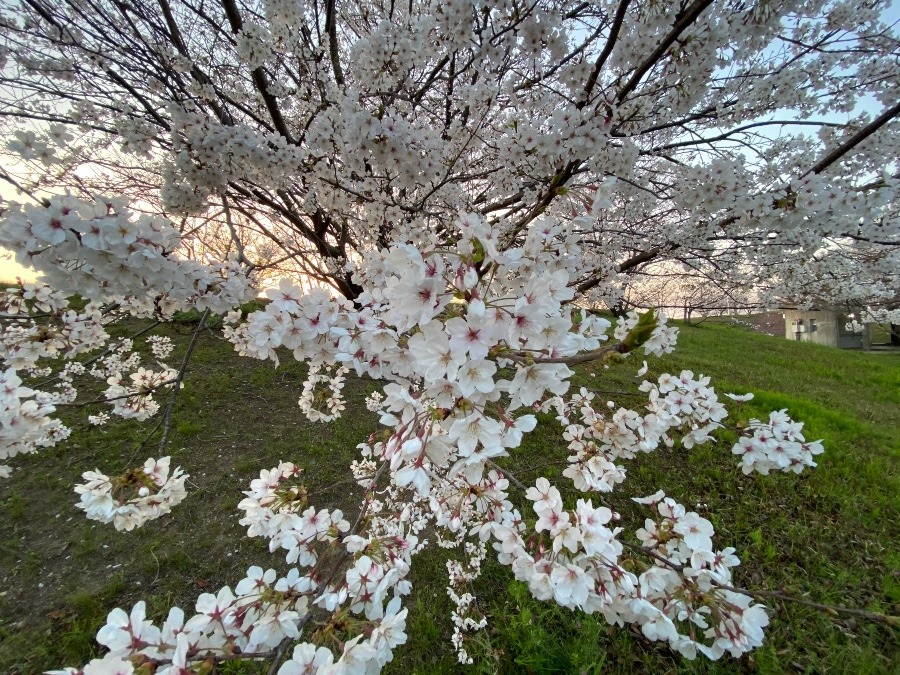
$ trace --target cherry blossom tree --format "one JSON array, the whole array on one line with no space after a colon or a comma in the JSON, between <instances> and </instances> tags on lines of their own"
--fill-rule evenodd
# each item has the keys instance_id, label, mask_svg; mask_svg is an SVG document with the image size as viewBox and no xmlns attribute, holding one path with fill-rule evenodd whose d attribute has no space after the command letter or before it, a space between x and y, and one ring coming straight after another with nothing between
<instances>
[{"instance_id":1,"label":"cherry blossom tree","mask_svg":"<svg viewBox=\"0 0 900 675\"><path fill-rule=\"evenodd\" d=\"M715 278L708 275L702 270L694 269L672 262L666 262L658 265L649 265L640 271L629 275L630 279L623 289L623 295L619 309L631 308L645 311L652 308L662 309L688 322L698 314L704 317L725 315L737 311L751 311L762 306L753 286L739 291L733 279L724 287L718 284Z\"/></svg>"},{"instance_id":2,"label":"cherry blossom tree","mask_svg":"<svg viewBox=\"0 0 900 675\"><path fill-rule=\"evenodd\" d=\"M61 442L69 432L52 414L76 404L81 380L106 380L104 424L111 415L158 420L159 454L123 477L89 471L77 491L87 516L128 530L165 515L185 498L184 475L164 454L176 398L200 331L212 314L224 316L226 336L241 354L275 362L290 355L311 367L298 405L310 419L331 420L341 415L343 376L350 371L384 382L383 392L367 401L385 428L361 444L351 472L366 494L356 513L315 509L300 466L288 462L260 471L240 505L249 536L265 537L292 567L285 576L254 566L237 585L199 596L193 617L174 607L161 628L146 620L144 603L112 612L97 638L110 652L73 673L184 673L216 659L270 658L280 673L377 672L404 641L409 565L429 541L461 553L448 570L459 660L468 663L467 634L485 627L470 590L487 555L494 553L537 598L634 625L689 658L738 656L761 645L768 615L732 578L736 551L716 545L712 523L661 492L637 499L649 516L630 541L603 495L623 488L627 460L664 446L704 444L727 425L728 411L706 377L687 371L641 382L642 406L604 410L590 390L570 391L571 366L661 355L674 348L677 332L660 312L627 313L613 325L586 308L619 303L630 276L669 264L697 271L729 294L752 286L762 298L828 292L877 305L896 289L900 232L896 215L898 37L878 2L471 2L240 0L23 0L0 18L0 83L9 161L0 175L32 202L5 206L0 234L42 277L3 295L1 459ZM732 449L744 473L802 472L823 449L781 410L740 430ZM599 493L567 510L557 487L544 477L527 486L504 463L538 422L534 411L556 414L568 457L564 475L579 491ZM181 365L143 365L130 340L111 341L104 327L123 315L167 319L189 307L202 313ZM273 276L265 308L248 314L235 310ZM168 345L154 340L154 355L167 359ZM335 641L314 643L312 625ZM78 310L69 303L74 292L88 303Z\"/></svg>"},{"instance_id":3,"label":"cherry blossom tree","mask_svg":"<svg viewBox=\"0 0 900 675\"><path fill-rule=\"evenodd\" d=\"M847 248L862 249L868 265L896 274L892 163L897 158L896 35L882 20L879 2L711 3L514 3L366 4L274 2L52 2L28 0L4 14L2 83L11 149L35 171L5 171L5 178L31 191L68 189L85 194L128 194L170 214L199 216L215 252L253 250L255 263L298 266L352 298L359 293L342 266L369 246L384 247L418 229L436 230L463 209L489 217L507 246L545 212L573 221L587 259L576 281L580 292L615 301L623 275L664 259L702 267L725 283L748 262L756 280L776 280L782 297L855 262Z\"/></svg>"}]
</instances>

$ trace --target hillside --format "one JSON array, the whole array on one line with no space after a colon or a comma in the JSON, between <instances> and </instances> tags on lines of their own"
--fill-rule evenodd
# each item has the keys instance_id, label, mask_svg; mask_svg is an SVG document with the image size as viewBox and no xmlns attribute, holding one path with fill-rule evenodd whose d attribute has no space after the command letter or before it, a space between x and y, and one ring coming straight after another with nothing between
<instances>
[{"instance_id":1,"label":"hillside","mask_svg":"<svg viewBox=\"0 0 900 675\"><path fill-rule=\"evenodd\" d=\"M354 484L345 482L356 444L379 426L362 402L375 383L348 380L345 418L323 426L302 418L296 406L304 378L304 368L284 357L281 367L239 358L214 330L202 334L176 413L177 422L166 452L191 475L189 498L170 515L130 534L87 521L76 508L72 485L86 469L116 472L156 454L155 444L139 449L147 430L132 421L89 429L82 409L70 415L75 432L66 445L17 461L14 476L0 484L0 673L27 673L85 662L99 650L92 638L111 608L147 598L151 615L161 617L174 602L189 611L197 594L236 582L250 564L285 568L283 557L269 555L262 541L243 539L236 506L249 479L283 459L297 462L307 473L313 503L354 511ZM811 601L900 615L900 354L848 352L773 338L722 323L683 328L676 354L650 361L649 377L686 368L711 376L718 392L753 392L756 398L739 414L744 419L784 408L806 425L807 438L822 438L826 449L817 469L802 475L743 476L729 452L729 442L689 451L678 448L639 458L628 465L629 480L607 501L628 523L641 524L628 497L647 495L660 488L714 522L719 547L734 546L742 562L736 579L745 587L778 591ZM497 563L488 565L476 587L490 627L473 652L483 660L483 672L776 672L888 673L900 666L898 630L781 601L767 602L773 610L766 646L745 660L693 665L623 628L610 628L598 619L537 602ZM409 640L387 672L456 672L442 550L418 557L408 627ZM559 478L566 452L558 424L547 416L516 457L503 464L527 482L540 473ZM604 370L582 369L575 384L608 393L634 386L634 362ZM169 361L176 364L194 326L187 322L165 329L179 346ZM629 406L629 398L613 392L608 398ZM223 672L258 672L233 666Z\"/></svg>"}]
</instances>

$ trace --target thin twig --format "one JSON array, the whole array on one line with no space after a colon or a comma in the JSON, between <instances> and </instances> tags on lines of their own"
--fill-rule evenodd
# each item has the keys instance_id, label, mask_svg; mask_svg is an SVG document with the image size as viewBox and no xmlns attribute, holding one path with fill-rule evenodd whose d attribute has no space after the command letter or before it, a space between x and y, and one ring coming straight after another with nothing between
<instances>
[{"instance_id":1,"label":"thin twig","mask_svg":"<svg viewBox=\"0 0 900 675\"><path fill-rule=\"evenodd\" d=\"M715 588L759 598L771 598L799 604L832 614L842 613L860 617L867 620L884 624L895 628L900 627L900 616L888 615L872 611L833 605L828 605L800 598L778 591L754 590L721 584L716 584ZM626 547L652 557L672 569L680 573L685 568L673 562L658 554L650 548L622 541L621 544Z\"/></svg>"},{"instance_id":2,"label":"thin twig","mask_svg":"<svg viewBox=\"0 0 900 675\"><path fill-rule=\"evenodd\" d=\"M872 611L833 605L828 605L792 596L778 591L752 590L723 585L716 586L724 590L762 598L773 598L799 604L830 613L842 613L860 617L875 622L882 623L896 628L900 626L900 616L887 615Z\"/></svg>"},{"instance_id":3,"label":"thin twig","mask_svg":"<svg viewBox=\"0 0 900 675\"><path fill-rule=\"evenodd\" d=\"M0 320L27 321L36 318L47 318L55 315L49 313L37 313L33 314L0 314Z\"/></svg>"},{"instance_id":4,"label":"thin twig","mask_svg":"<svg viewBox=\"0 0 900 675\"><path fill-rule=\"evenodd\" d=\"M567 460L558 460L526 468L518 471L519 474L532 472L541 469L554 466L568 465L572 464Z\"/></svg>"},{"instance_id":5,"label":"thin twig","mask_svg":"<svg viewBox=\"0 0 900 675\"><path fill-rule=\"evenodd\" d=\"M514 474L502 468L490 459L487 459L486 463L502 474L520 490L525 491L528 489Z\"/></svg>"},{"instance_id":6,"label":"thin twig","mask_svg":"<svg viewBox=\"0 0 900 675\"><path fill-rule=\"evenodd\" d=\"M327 486L318 489L312 492L307 493L306 497L309 498L325 493L339 486L349 483L359 484L356 478L351 478L336 482ZM371 478L370 476L365 478Z\"/></svg>"},{"instance_id":7,"label":"thin twig","mask_svg":"<svg viewBox=\"0 0 900 675\"><path fill-rule=\"evenodd\" d=\"M280 666L285 653L292 643L293 643L294 639L289 637L283 640L282 641L275 650L273 659L267 675L276 675Z\"/></svg>"},{"instance_id":8,"label":"thin twig","mask_svg":"<svg viewBox=\"0 0 900 675\"><path fill-rule=\"evenodd\" d=\"M238 262L248 266L248 275L256 266L248 260L245 254L245 249L234 225L229 205L225 194L223 191L220 196L227 224L233 241L236 247L238 255Z\"/></svg>"},{"instance_id":9,"label":"thin twig","mask_svg":"<svg viewBox=\"0 0 900 675\"><path fill-rule=\"evenodd\" d=\"M193 335L182 361L178 374L175 379L172 393L167 406L163 423L163 430L159 445L159 450L161 454L165 447L170 429L177 395L186 372L190 359L195 348L210 312L207 308L201 317L198 326Z\"/></svg>"},{"instance_id":10,"label":"thin twig","mask_svg":"<svg viewBox=\"0 0 900 675\"><path fill-rule=\"evenodd\" d=\"M135 447L130 458L126 464L130 466L135 457L150 441L162 424L162 419L160 416L154 426L146 435L142 442Z\"/></svg>"},{"instance_id":11,"label":"thin twig","mask_svg":"<svg viewBox=\"0 0 900 675\"><path fill-rule=\"evenodd\" d=\"M619 541L625 547L640 552L653 558L664 564L666 566L678 572L683 571L684 567L671 561L655 552L652 548L642 546L625 541Z\"/></svg>"},{"instance_id":12,"label":"thin twig","mask_svg":"<svg viewBox=\"0 0 900 675\"><path fill-rule=\"evenodd\" d=\"M102 358L113 352L113 348L106 348L108 349L81 363L85 368ZM158 321L132 335L127 339L132 340L158 327L163 322ZM40 388L59 380L61 376L56 376L33 385L34 388Z\"/></svg>"},{"instance_id":13,"label":"thin twig","mask_svg":"<svg viewBox=\"0 0 900 675\"><path fill-rule=\"evenodd\" d=\"M375 488L379 479L386 469L389 463L385 461L381 465L371 479L369 484L366 488L364 496L365 498ZM354 533L360 524L368 509L369 505L369 500L367 499L353 525L349 531L349 534Z\"/></svg>"},{"instance_id":14,"label":"thin twig","mask_svg":"<svg viewBox=\"0 0 900 675\"><path fill-rule=\"evenodd\" d=\"M76 403L55 403L54 405L58 407L82 407L90 405L106 403L122 399L137 398L149 395L159 388L175 383L177 379L171 379L160 383L151 387L142 389L141 390L117 396Z\"/></svg>"},{"instance_id":15,"label":"thin twig","mask_svg":"<svg viewBox=\"0 0 900 675\"><path fill-rule=\"evenodd\" d=\"M610 390L605 390L589 389L590 392L596 394L612 395L617 396L629 396L645 398L646 394L639 392L614 391Z\"/></svg>"},{"instance_id":16,"label":"thin twig","mask_svg":"<svg viewBox=\"0 0 900 675\"><path fill-rule=\"evenodd\" d=\"M365 515L370 504L368 497L369 493L376 488L379 479L390 463L385 460L371 478L369 483L366 487L364 497L365 501L354 523L343 537L355 534ZM322 590L321 594L311 604L313 605L327 593L329 585L351 555L349 551L345 551L333 566L330 574L318 585ZM276 648L275 659L269 671L269 675L274 675L277 671L286 649L292 642L293 638L287 638ZM312 616L311 608L298 624L298 633L302 631Z\"/></svg>"},{"instance_id":17,"label":"thin twig","mask_svg":"<svg viewBox=\"0 0 900 675\"><path fill-rule=\"evenodd\" d=\"M197 662L211 660L218 663L232 661L248 659L249 660L265 661L273 657L275 650L265 652L241 652L233 654L209 655L201 653L195 656L186 657L186 662Z\"/></svg>"}]
</instances>

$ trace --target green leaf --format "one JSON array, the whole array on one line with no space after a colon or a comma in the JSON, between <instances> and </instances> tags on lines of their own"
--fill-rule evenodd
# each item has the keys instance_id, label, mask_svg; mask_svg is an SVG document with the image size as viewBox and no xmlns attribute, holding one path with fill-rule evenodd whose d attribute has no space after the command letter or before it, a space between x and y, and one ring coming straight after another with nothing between
<instances>
[{"instance_id":1,"label":"green leaf","mask_svg":"<svg viewBox=\"0 0 900 675\"><path fill-rule=\"evenodd\" d=\"M647 342L650 338L657 325L655 311L652 309L645 313L641 314L637 323L623 340L623 344L628 352L632 351Z\"/></svg>"}]
</instances>

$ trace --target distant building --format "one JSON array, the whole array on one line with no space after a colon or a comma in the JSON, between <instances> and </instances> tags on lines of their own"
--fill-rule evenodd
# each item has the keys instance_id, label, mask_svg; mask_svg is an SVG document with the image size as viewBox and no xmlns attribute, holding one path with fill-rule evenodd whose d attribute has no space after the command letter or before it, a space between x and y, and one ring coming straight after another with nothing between
<instances>
[{"instance_id":1,"label":"distant building","mask_svg":"<svg viewBox=\"0 0 900 675\"><path fill-rule=\"evenodd\" d=\"M784 315L784 326L786 339L813 343L846 349L868 349L871 343L869 325L858 326L855 331L847 327L853 321L853 317L827 310L810 311L800 310L785 310Z\"/></svg>"}]
</instances>

